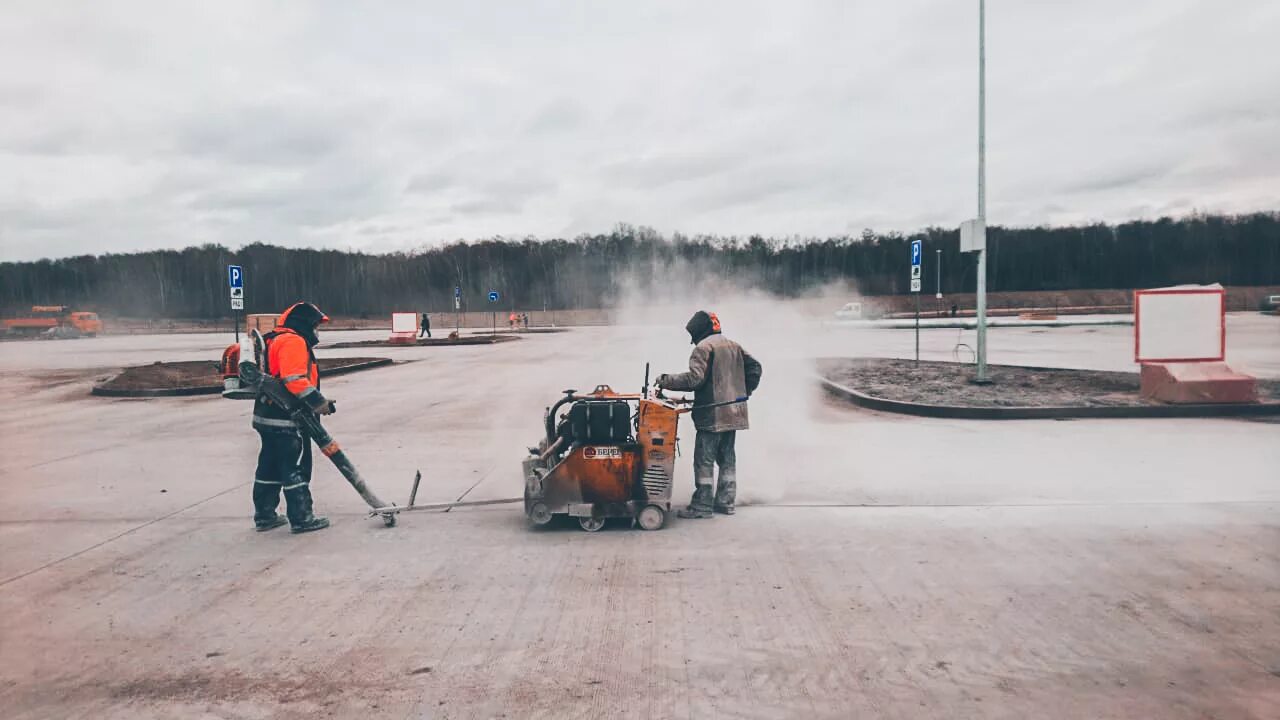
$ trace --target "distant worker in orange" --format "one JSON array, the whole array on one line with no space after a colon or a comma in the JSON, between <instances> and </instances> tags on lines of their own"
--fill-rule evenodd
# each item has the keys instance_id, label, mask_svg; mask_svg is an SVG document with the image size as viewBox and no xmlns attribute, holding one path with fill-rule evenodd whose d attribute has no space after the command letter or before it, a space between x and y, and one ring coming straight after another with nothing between
<instances>
[{"instance_id":1,"label":"distant worker in orange","mask_svg":"<svg viewBox=\"0 0 1280 720\"><path fill-rule=\"evenodd\" d=\"M516 313L511 312L509 316L509 328L512 330L516 329L517 317Z\"/></svg>"},{"instance_id":2,"label":"distant worker in orange","mask_svg":"<svg viewBox=\"0 0 1280 720\"><path fill-rule=\"evenodd\" d=\"M292 420L288 411L259 396L255 402L252 424L262 439L253 489L256 530L266 531L290 522L294 534L318 530L329 526L328 519L314 516L309 485L312 469L311 443ZM318 326L330 320L315 305L300 301L283 312L273 331L264 336L264 372L283 381L287 389L314 412L324 415L335 412L335 405L320 393L318 369L313 349L319 340ZM287 520L276 513L282 490L286 501Z\"/></svg>"}]
</instances>

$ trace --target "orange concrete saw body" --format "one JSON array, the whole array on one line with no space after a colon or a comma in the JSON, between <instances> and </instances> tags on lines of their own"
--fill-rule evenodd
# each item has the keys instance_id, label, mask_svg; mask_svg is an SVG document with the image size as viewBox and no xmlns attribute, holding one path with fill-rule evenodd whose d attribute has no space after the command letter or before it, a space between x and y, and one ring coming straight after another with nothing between
<instances>
[{"instance_id":1,"label":"orange concrete saw body","mask_svg":"<svg viewBox=\"0 0 1280 720\"><path fill-rule=\"evenodd\" d=\"M546 525L556 516L575 517L584 531L600 530L607 518L626 518L647 531L663 527L671 507L679 415L684 411L674 401L658 397L656 393L620 394L605 386L598 386L591 394L579 395L570 391L547 412L547 433L523 464L525 487L524 501L526 514L534 525ZM569 411L557 419L556 411L568 404Z\"/></svg>"}]
</instances>

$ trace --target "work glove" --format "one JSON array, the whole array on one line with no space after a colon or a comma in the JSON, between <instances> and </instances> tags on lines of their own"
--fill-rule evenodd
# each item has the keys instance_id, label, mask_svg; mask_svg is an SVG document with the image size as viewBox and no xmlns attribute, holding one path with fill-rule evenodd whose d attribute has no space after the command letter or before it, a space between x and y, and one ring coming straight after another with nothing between
<instances>
[{"instance_id":1,"label":"work glove","mask_svg":"<svg viewBox=\"0 0 1280 720\"><path fill-rule=\"evenodd\" d=\"M337 411L334 402L324 397L320 392L312 390L304 393L300 399L314 412L319 415L330 415Z\"/></svg>"},{"instance_id":2,"label":"work glove","mask_svg":"<svg viewBox=\"0 0 1280 720\"><path fill-rule=\"evenodd\" d=\"M655 381L655 385L660 388L668 386L670 376L667 374L660 374Z\"/></svg>"}]
</instances>

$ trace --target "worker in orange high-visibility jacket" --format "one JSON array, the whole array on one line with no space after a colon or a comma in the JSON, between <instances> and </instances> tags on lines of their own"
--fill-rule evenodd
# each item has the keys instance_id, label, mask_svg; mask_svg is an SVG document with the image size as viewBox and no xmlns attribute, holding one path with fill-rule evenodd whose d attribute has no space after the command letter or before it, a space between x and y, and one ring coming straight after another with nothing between
<instances>
[{"instance_id":1,"label":"worker in orange high-visibility jacket","mask_svg":"<svg viewBox=\"0 0 1280 720\"><path fill-rule=\"evenodd\" d=\"M328 519L314 516L309 485L312 469L311 440L299 429L286 408L279 407L260 395L254 405L253 426L262 438L255 478L253 496L256 529L263 532L282 525L287 521L276 513L282 491L286 500L287 518L295 534L329 527ZM265 343L263 372L282 380L288 390L318 415L334 413L334 405L320 393L318 369L313 349L319 340L318 327L329 320L315 305L300 301L283 312L273 331L264 336Z\"/></svg>"}]
</instances>

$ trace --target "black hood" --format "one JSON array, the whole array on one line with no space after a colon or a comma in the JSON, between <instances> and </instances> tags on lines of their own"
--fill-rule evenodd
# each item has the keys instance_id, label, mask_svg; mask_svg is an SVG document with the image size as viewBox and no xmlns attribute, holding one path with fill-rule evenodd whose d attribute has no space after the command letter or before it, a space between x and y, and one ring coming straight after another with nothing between
<instances>
[{"instance_id":1,"label":"black hood","mask_svg":"<svg viewBox=\"0 0 1280 720\"><path fill-rule=\"evenodd\" d=\"M295 332L305 339L309 347L314 347L318 342L317 327L328 319L313 303L301 302L290 307L282 316L279 324Z\"/></svg>"},{"instance_id":2,"label":"black hood","mask_svg":"<svg viewBox=\"0 0 1280 720\"><path fill-rule=\"evenodd\" d=\"M698 310L691 318L686 325L686 329L690 336L692 344L696 344L707 337L720 332L720 324L715 315L706 311Z\"/></svg>"}]
</instances>

